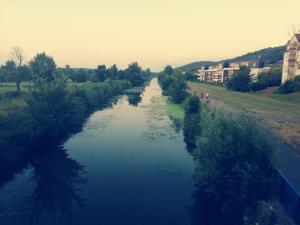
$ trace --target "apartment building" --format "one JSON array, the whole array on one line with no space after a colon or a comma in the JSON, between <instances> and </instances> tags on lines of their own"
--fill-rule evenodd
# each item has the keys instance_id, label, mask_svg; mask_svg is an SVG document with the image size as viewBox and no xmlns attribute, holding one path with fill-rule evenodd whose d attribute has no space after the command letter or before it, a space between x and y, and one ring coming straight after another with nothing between
<instances>
[{"instance_id":1,"label":"apartment building","mask_svg":"<svg viewBox=\"0 0 300 225\"><path fill-rule=\"evenodd\" d=\"M257 75L262 72L267 72L269 71L271 67L266 67L260 68L260 64L258 60L256 61L247 61L241 62L225 63L221 63L214 65L209 66L207 67L203 67L199 70L198 71L198 79L202 81L218 83L223 83L230 79L235 72L239 70L241 66L245 66L249 67L251 72L250 73L251 79L255 82L257 79Z\"/></svg>"},{"instance_id":2,"label":"apartment building","mask_svg":"<svg viewBox=\"0 0 300 225\"><path fill-rule=\"evenodd\" d=\"M286 50L284 54L283 66L282 77L282 84L286 82L287 80L294 79L295 76L300 75L300 33L296 34L294 34L290 41L288 41Z\"/></svg>"}]
</instances>

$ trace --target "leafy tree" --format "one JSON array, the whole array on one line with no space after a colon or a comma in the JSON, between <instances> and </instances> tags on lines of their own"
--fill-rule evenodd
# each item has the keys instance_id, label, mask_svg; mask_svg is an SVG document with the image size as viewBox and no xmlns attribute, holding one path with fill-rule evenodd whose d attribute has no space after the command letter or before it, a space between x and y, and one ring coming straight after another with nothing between
<instances>
[{"instance_id":1,"label":"leafy tree","mask_svg":"<svg viewBox=\"0 0 300 225\"><path fill-rule=\"evenodd\" d=\"M85 70L84 69L80 69L78 70L73 72L71 77L70 77L73 82L75 82L82 83L87 81L87 74Z\"/></svg>"},{"instance_id":2,"label":"leafy tree","mask_svg":"<svg viewBox=\"0 0 300 225\"><path fill-rule=\"evenodd\" d=\"M53 82L55 81L54 74L54 73L56 69L56 65L54 60L52 57L48 56L43 52L38 54L31 60L29 64L35 77L36 78L42 81L44 81L48 83Z\"/></svg>"},{"instance_id":3,"label":"leafy tree","mask_svg":"<svg viewBox=\"0 0 300 225\"><path fill-rule=\"evenodd\" d=\"M184 125L183 129L184 135L184 140L188 147L192 149L195 148L196 137L201 134L200 121L200 103L199 99L196 95L192 95L194 96L189 97L185 106L185 110Z\"/></svg>"},{"instance_id":4,"label":"leafy tree","mask_svg":"<svg viewBox=\"0 0 300 225\"><path fill-rule=\"evenodd\" d=\"M249 68L245 66L241 66L239 70L234 74L230 80L228 80L227 85L226 83L228 89L231 90L235 91L246 92L250 90L250 84L251 80L250 75L250 70Z\"/></svg>"},{"instance_id":5,"label":"leafy tree","mask_svg":"<svg viewBox=\"0 0 300 225\"><path fill-rule=\"evenodd\" d=\"M187 80L193 81L197 81L198 79L198 75L197 77L196 71L187 71L185 74Z\"/></svg>"},{"instance_id":6,"label":"leafy tree","mask_svg":"<svg viewBox=\"0 0 300 225\"><path fill-rule=\"evenodd\" d=\"M138 86L143 84L145 80L142 73L142 69L138 64L137 62L130 64L126 70L125 69L124 76L125 76L124 78L132 83L133 86Z\"/></svg>"},{"instance_id":7,"label":"leafy tree","mask_svg":"<svg viewBox=\"0 0 300 225\"><path fill-rule=\"evenodd\" d=\"M182 78L178 77L175 77L173 81L169 87L168 89L168 93L171 99L171 101L177 104L182 102L188 95L187 90L187 85L186 81Z\"/></svg>"},{"instance_id":8,"label":"leafy tree","mask_svg":"<svg viewBox=\"0 0 300 225\"><path fill-rule=\"evenodd\" d=\"M170 75L174 73L174 69L171 67L173 66L167 65L164 69L163 73L168 74L166 75Z\"/></svg>"},{"instance_id":9,"label":"leafy tree","mask_svg":"<svg viewBox=\"0 0 300 225\"><path fill-rule=\"evenodd\" d=\"M11 78L7 80L10 80L8 81L13 80L13 77L14 79L16 72L17 74L17 67L14 61L10 60L6 61L6 62L4 66L2 66L3 72L6 75L3 75Z\"/></svg>"},{"instance_id":10,"label":"leafy tree","mask_svg":"<svg viewBox=\"0 0 300 225\"><path fill-rule=\"evenodd\" d=\"M199 190L203 195L207 197L219 207L216 210L226 213L232 212L236 218L242 219L246 209L250 206L255 206L257 201L268 199L272 193L272 188L275 187L276 174L271 161L273 150L262 135L255 124L246 117L234 118L223 113L219 112L217 113L208 113L202 121L202 133L197 143L196 158L196 166L195 176Z\"/></svg>"},{"instance_id":11,"label":"leafy tree","mask_svg":"<svg viewBox=\"0 0 300 225\"><path fill-rule=\"evenodd\" d=\"M118 79L118 75L119 71L115 63L114 65L113 65L109 68L108 68L106 72L108 77L112 79Z\"/></svg>"},{"instance_id":12,"label":"leafy tree","mask_svg":"<svg viewBox=\"0 0 300 225\"><path fill-rule=\"evenodd\" d=\"M96 79L102 82L106 79L107 75L106 77L106 66L104 65L99 65L96 70Z\"/></svg>"}]
</instances>

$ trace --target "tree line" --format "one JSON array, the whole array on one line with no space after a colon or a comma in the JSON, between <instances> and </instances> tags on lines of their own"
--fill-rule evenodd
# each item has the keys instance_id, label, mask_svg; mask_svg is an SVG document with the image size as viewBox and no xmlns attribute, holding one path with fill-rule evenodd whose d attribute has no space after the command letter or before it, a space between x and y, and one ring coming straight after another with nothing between
<instances>
[{"instance_id":1,"label":"tree line","mask_svg":"<svg viewBox=\"0 0 300 225\"><path fill-rule=\"evenodd\" d=\"M128 68L121 70L115 64L108 68L104 65L100 65L95 69L72 68L68 65L62 68L58 68L52 57L47 55L44 53L39 53L25 65L25 57L22 49L18 47L13 47L11 53L11 59L6 61L6 63L0 67L0 86L5 82L16 82L16 91L20 92L21 82L34 80L40 76L49 81L54 80L54 77L66 76L74 82L83 83L87 81L96 82L103 82L107 79L120 80L125 80L130 81L133 86L137 86L141 85L145 82L146 78L151 76L151 72L150 69L143 70L140 65L136 62L128 65Z\"/></svg>"}]
</instances>

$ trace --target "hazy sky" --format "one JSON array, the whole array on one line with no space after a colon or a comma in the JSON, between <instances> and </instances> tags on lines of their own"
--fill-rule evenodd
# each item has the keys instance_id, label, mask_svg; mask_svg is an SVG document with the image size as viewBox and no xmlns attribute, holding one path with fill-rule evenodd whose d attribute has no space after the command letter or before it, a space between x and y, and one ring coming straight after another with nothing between
<instances>
[{"instance_id":1,"label":"hazy sky","mask_svg":"<svg viewBox=\"0 0 300 225\"><path fill-rule=\"evenodd\" d=\"M0 0L0 61L1 65L8 57L11 46L20 46L24 51L28 60L36 53L44 51L53 57L59 66L69 65L75 67L94 67L99 64L117 64L122 68L131 62L138 61L144 68L149 67L156 71L168 64L175 66L199 60L214 60L232 57L262 48L281 45L285 44L289 37L288 31L293 32L292 24L300 24L300 0Z\"/></svg>"}]
</instances>

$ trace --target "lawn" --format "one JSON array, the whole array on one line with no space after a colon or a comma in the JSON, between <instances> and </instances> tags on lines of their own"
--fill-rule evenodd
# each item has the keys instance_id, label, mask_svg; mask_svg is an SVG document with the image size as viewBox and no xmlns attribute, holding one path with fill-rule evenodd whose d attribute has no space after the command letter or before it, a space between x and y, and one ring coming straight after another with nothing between
<instances>
[{"instance_id":1,"label":"lawn","mask_svg":"<svg viewBox=\"0 0 300 225\"><path fill-rule=\"evenodd\" d=\"M183 120L184 116L184 110L182 105L178 104L173 104L169 103L171 104L167 104L167 110L170 116L176 119L178 119Z\"/></svg>"},{"instance_id":2,"label":"lawn","mask_svg":"<svg viewBox=\"0 0 300 225\"><path fill-rule=\"evenodd\" d=\"M300 92L288 94L277 94L273 92L277 89L275 88L271 88L262 91L250 93L243 93L230 91L222 87L205 84L201 83L189 82L188 85L191 89L192 92L197 92L198 94L202 92L208 93L211 98L222 104L226 107L226 106L238 109L245 111L276 115L284 117L300 118Z\"/></svg>"},{"instance_id":3,"label":"lawn","mask_svg":"<svg viewBox=\"0 0 300 225\"><path fill-rule=\"evenodd\" d=\"M262 91L250 93L243 93L230 91L222 87L199 83L189 82L188 85L192 92L196 92L198 94L202 92L209 93L210 99L214 100L216 104L225 108L234 108L243 111L247 111L254 112L265 115L263 120L259 120L259 123L268 128L277 136L286 143L294 150L300 154L300 122L297 121L300 119L300 92L288 94L280 94L274 93L277 88L269 88ZM277 115L279 119L271 118L267 115ZM283 121L279 120L283 118Z\"/></svg>"}]
</instances>

